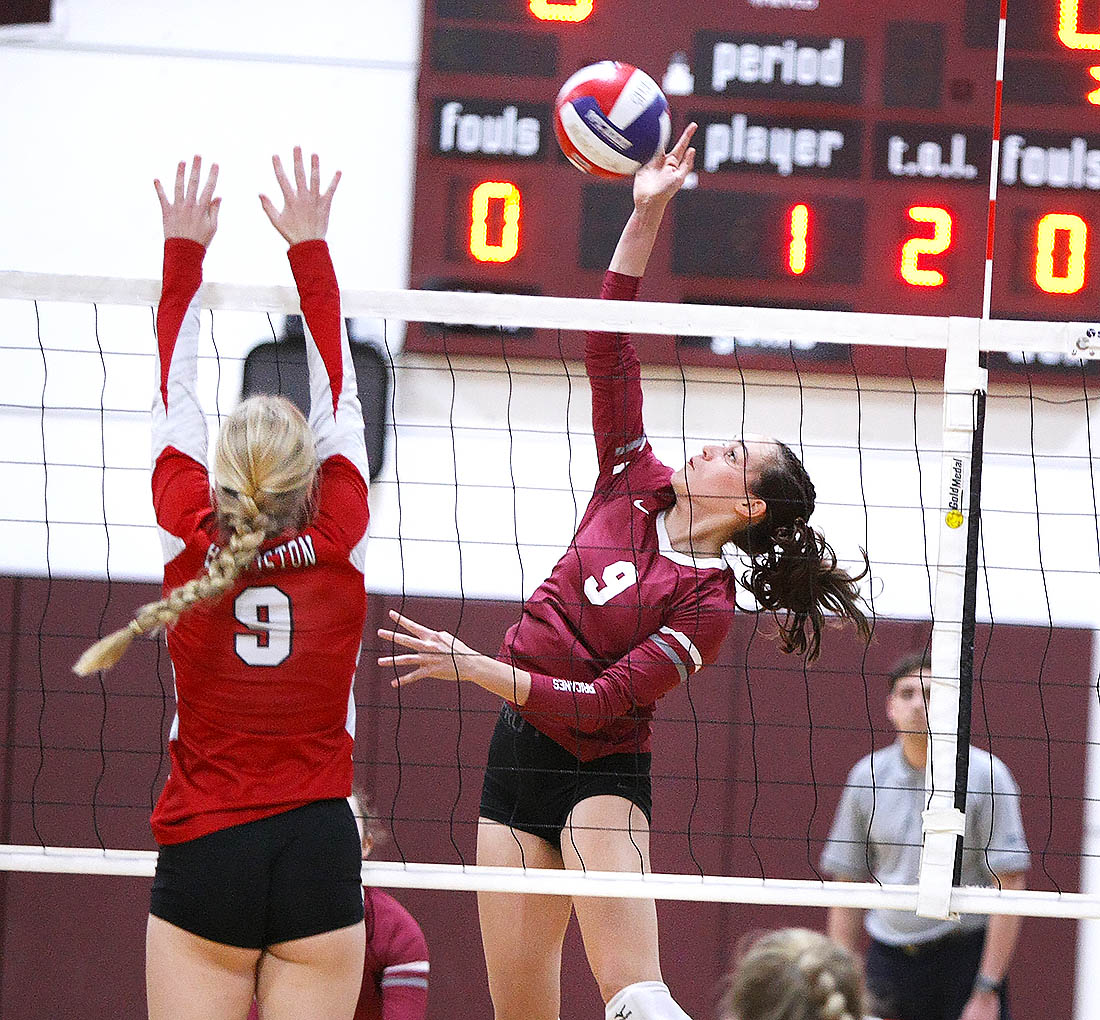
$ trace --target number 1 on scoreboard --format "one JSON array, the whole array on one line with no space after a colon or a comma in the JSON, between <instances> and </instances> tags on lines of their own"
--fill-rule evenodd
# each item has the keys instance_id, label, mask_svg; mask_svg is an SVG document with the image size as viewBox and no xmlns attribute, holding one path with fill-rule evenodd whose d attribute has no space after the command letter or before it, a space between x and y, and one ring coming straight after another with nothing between
<instances>
[{"instance_id":1,"label":"number 1 on scoreboard","mask_svg":"<svg viewBox=\"0 0 1100 1020\"><path fill-rule=\"evenodd\" d=\"M790 239L788 247L787 266L790 272L795 275L801 275L806 272L809 262L810 249L809 242L810 215L808 205L800 203L791 207L788 216L789 235Z\"/></svg>"}]
</instances>

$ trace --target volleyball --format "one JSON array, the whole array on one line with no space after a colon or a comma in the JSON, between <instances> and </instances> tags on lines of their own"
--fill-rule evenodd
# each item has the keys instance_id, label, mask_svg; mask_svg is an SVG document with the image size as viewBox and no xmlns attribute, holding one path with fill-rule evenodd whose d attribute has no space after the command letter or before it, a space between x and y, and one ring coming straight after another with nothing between
<instances>
[{"instance_id":1,"label":"volleyball","mask_svg":"<svg viewBox=\"0 0 1100 1020\"><path fill-rule=\"evenodd\" d=\"M555 101L554 127L562 151L573 164L586 173L609 178L630 177L659 150L667 146L671 131L671 123L667 100L658 85L648 74L629 64L616 61L603 61L578 70L563 85Z\"/></svg>"}]
</instances>

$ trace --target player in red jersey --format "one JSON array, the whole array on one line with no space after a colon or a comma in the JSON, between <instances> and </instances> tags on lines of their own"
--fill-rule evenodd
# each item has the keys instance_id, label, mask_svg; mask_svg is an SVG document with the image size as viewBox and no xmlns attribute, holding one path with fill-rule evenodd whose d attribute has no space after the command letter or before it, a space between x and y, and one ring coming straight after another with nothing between
<instances>
[{"instance_id":1,"label":"player in red jersey","mask_svg":"<svg viewBox=\"0 0 1100 1020\"><path fill-rule=\"evenodd\" d=\"M775 614L785 650L816 656L826 608L868 630L854 577L841 568L825 539L807 523L815 502L814 487L794 452L773 438L750 436L704 447L675 473L655 457L644 434L639 362L628 337L590 332L585 346L600 475L574 540L549 577L527 601L496 658L477 654L452 636L391 613L406 633L382 630L379 636L409 651L378 659L399 673L395 685L435 676L473 682L505 699L485 770L478 835L478 864L639 872L649 870L651 720L656 700L716 658L735 608L735 578L722 553L733 544L751 561L741 581L763 609ZM682 1020L685 1016L661 980L655 906L652 900L480 893L478 909L496 1020L557 1020L561 951L571 909L577 913L588 958L611 1019ZM634 177L635 209L621 236L601 291L606 299L634 298L666 206L693 167L692 124L669 154L661 153Z\"/></svg>"},{"instance_id":2,"label":"player in red jersey","mask_svg":"<svg viewBox=\"0 0 1100 1020\"><path fill-rule=\"evenodd\" d=\"M212 479L207 472L207 425L196 395L200 268L217 226L216 164L201 189L201 159L179 164L172 201L157 182L165 233L163 285L157 316L156 394L153 410L153 498L164 554L164 599L141 608L130 625L88 650L75 667L80 673L111 667L134 636L165 629L176 680L177 713L170 732L170 774L151 818L159 853L147 933L147 988L150 1020L235 1020L246 1015L254 993L264 1018L352 1017L362 975L364 936L359 840L350 806L354 712L352 685L365 615L364 565L368 471L362 416L335 275L324 238L338 174L323 192L316 155L307 174L300 149L294 149L294 184L273 159L284 202L282 211L262 195L263 210L286 242L306 324L311 400L310 422L282 396L248 398L227 418L217 438Z\"/></svg>"}]
</instances>

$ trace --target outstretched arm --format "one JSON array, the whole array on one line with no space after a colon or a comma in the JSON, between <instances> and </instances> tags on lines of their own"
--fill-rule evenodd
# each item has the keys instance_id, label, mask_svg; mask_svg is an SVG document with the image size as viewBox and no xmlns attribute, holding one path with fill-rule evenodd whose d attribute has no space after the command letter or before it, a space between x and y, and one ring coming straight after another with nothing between
<instances>
[{"instance_id":1,"label":"outstretched arm","mask_svg":"<svg viewBox=\"0 0 1100 1020\"><path fill-rule=\"evenodd\" d=\"M393 687L404 686L427 677L472 682L490 692L519 705L526 703L532 689L532 674L474 650L449 633L428 628L391 609L388 614L393 623L408 633L380 629L377 634L382 641L409 649L405 654L395 652L389 656L380 656L377 661L379 666L389 666L394 672ZM398 676L399 670L406 671Z\"/></svg>"},{"instance_id":2,"label":"outstretched arm","mask_svg":"<svg viewBox=\"0 0 1100 1020\"><path fill-rule=\"evenodd\" d=\"M278 155L273 156L274 171L284 202L281 212L265 194L259 200L271 223L290 245L288 256L297 286L303 315L310 391L310 423L322 469L314 525L351 551L352 562L362 571L365 561L365 535L368 522L367 487L370 474L355 370L341 308L338 284L326 240L332 198L342 175L338 171L322 192L318 155L311 155L308 180L301 148L293 150L293 183L289 180Z\"/></svg>"},{"instance_id":3,"label":"outstretched arm","mask_svg":"<svg viewBox=\"0 0 1100 1020\"><path fill-rule=\"evenodd\" d=\"M378 664L395 670L394 686L401 686L429 677L471 682L535 713L565 718L582 732L593 732L639 706L651 704L706 665L713 662L730 624L730 613L697 605L685 605L654 632L591 681L576 683L569 677L528 672L473 650L447 632L435 631L390 610L390 618L408 633L379 629L379 638L410 651L378 658Z\"/></svg>"},{"instance_id":4,"label":"outstretched arm","mask_svg":"<svg viewBox=\"0 0 1100 1020\"><path fill-rule=\"evenodd\" d=\"M342 174L337 171L325 191L321 190L319 156L311 155L308 180L301 148L296 146L293 152L294 183L290 181L277 154L271 159L285 206L280 212L266 195L260 196L261 204L272 224L290 245L288 255L297 285L305 324L311 401L310 418L321 462L336 454L345 455L366 479L369 475L361 410L353 361L341 311L339 290L326 239L332 199Z\"/></svg>"},{"instance_id":5,"label":"outstretched arm","mask_svg":"<svg viewBox=\"0 0 1100 1020\"><path fill-rule=\"evenodd\" d=\"M593 428L601 477L609 477L621 471L646 445L642 412L642 395L639 362L630 338L622 334L590 332L586 335L585 364L591 386ZM634 210L624 228L603 283L601 298L630 301L636 296L639 280L646 268L667 203L680 188L693 166L695 151L689 144L697 126L693 123L688 126L671 152L660 152L634 176Z\"/></svg>"},{"instance_id":6,"label":"outstretched arm","mask_svg":"<svg viewBox=\"0 0 1100 1020\"><path fill-rule=\"evenodd\" d=\"M211 165L205 185L201 187L201 158L195 155L188 175L186 162L178 163L172 199L168 197L159 179L153 182L161 207L165 240L161 297L157 312L157 338L155 368L155 394L152 410L152 455L155 466L153 488L158 524L174 536L182 535L186 518L204 506L208 499L206 470L207 426L196 392L197 360L200 308L197 294L202 280L202 264L206 249L215 234L221 199L213 197L218 175L218 164ZM166 541L165 556L178 552L177 544Z\"/></svg>"},{"instance_id":7,"label":"outstretched arm","mask_svg":"<svg viewBox=\"0 0 1100 1020\"><path fill-rule=\"evenodd\" d=\"M634 210L625 226L611 261L610 271L629 276L643 277L668 202L680 189L694 165L695 149L689 145L697 127L694 122L687 126L674 148L668 153L658 152L651 161L638 171L634 180Z\"/></svg>"}]
</instances>

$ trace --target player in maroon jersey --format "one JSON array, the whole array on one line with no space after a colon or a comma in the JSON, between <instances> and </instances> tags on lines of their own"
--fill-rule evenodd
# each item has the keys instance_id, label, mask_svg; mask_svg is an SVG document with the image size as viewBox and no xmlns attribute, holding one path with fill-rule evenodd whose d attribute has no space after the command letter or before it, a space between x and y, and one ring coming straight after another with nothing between
<instances>
[{"instance_id":1,"label":"player in maroon jersey","mask_svg":"<svg viewBox=\"0 0 1100 1020\"><path fill-rule=\"evenodd\" d=\"M430 968L427 944L419 924L404 906L383 890L367 886L365 890L365 918L367 941L362 988L354 1020L425 1020ZM351 801L361 835L363 859L367 858L383 834L364 795L357 791L352 794Z\"/></svg>"},{"instance_id":2,"label":"player in maroon jersey","mask_svg":"<svg viewBox=\"0 0 1100 1020\"><path fill-rule=\"evenodd\" d=\"M364 568L368 467L356 380L325 236L338 173L323 192L316 155L307 173L300 149L294 149L294 183L273 160L285 208L262 196L263 210L286 241L305 320L311 397L310 422L282 396L248 398L227 418L217 438L212 479L207 472L207 425L196 395L201 263L217 227L216 164L201 189L201 159L179 164L171 201L157 181L165 234L163 285L157 316L156 394L153 410L153 500L165 559L163 600L141 608L128 626L88 650L75 668L82 672L111 667L134 636L166 629L177 694L177 713L170 732L170 774L151 818L159 853L147 933L147 988L150 1020L235 1020L246 1015L254 993L266 1020L308 1016L353 1017L365 955L359 839L350 806L354 712L352 684L365 614Z\"/></svg>"},{"instance_id":3,"label":"player in maroon jersey","mask_svg":"<svg viewBox=\"0 0 1100 1020\"><path fill-rule=\"evenodd\" d=\"M831 547L807 522L815 503L814 487L794 452L774 439L747 435L728 443L705 446L675 473L656 458L644 434L639 362L627 336L590 332L585 346L600 475L573 542L547 579L528 600L495 659L476 653L452 636L390 613L406 633L382 630L379 636L409 651L378 659L396 670L395 685L435 676L473 682L506 699L489 750L478 829L479 864L639 872L649 870L650 734L655 701L714 659L732 621L736 581L722 550L732 543L752 562L741 580L763 610L774 612L785 650L816 656L826 608L868 630L854 577L838 567ZM611 1018L682 1020L685 1016L661 980L655 907L652 900L480 893L478 906L496 1020L554 1020L558 1017L561 949L571 909L577 913L589 961ZM670 154L661 153L634 177L635 209L621 236L601 291L606 299L633 299L646 265L667 203L682 185L694 162L691 124Z\"/></svg>"},{"instance_id":4,"label":"player in maroon jersey","mask_svg":"<svg viewBox=\"0 0 1100 1020\"><path fill-rule=\"evenodd\" d=\"M366 949L360 994L353 1020L423 1020L426 1016L430 967L427 944L420 926L409 912L395 898L378 888L367 886L364 890ZM383 834L376 822L366 797L357 790L349 798L360 834L363 859L367 858ZM248 1020L260 1020L257 1005L254 1001Z\"/></svg>"}]
</instances>

